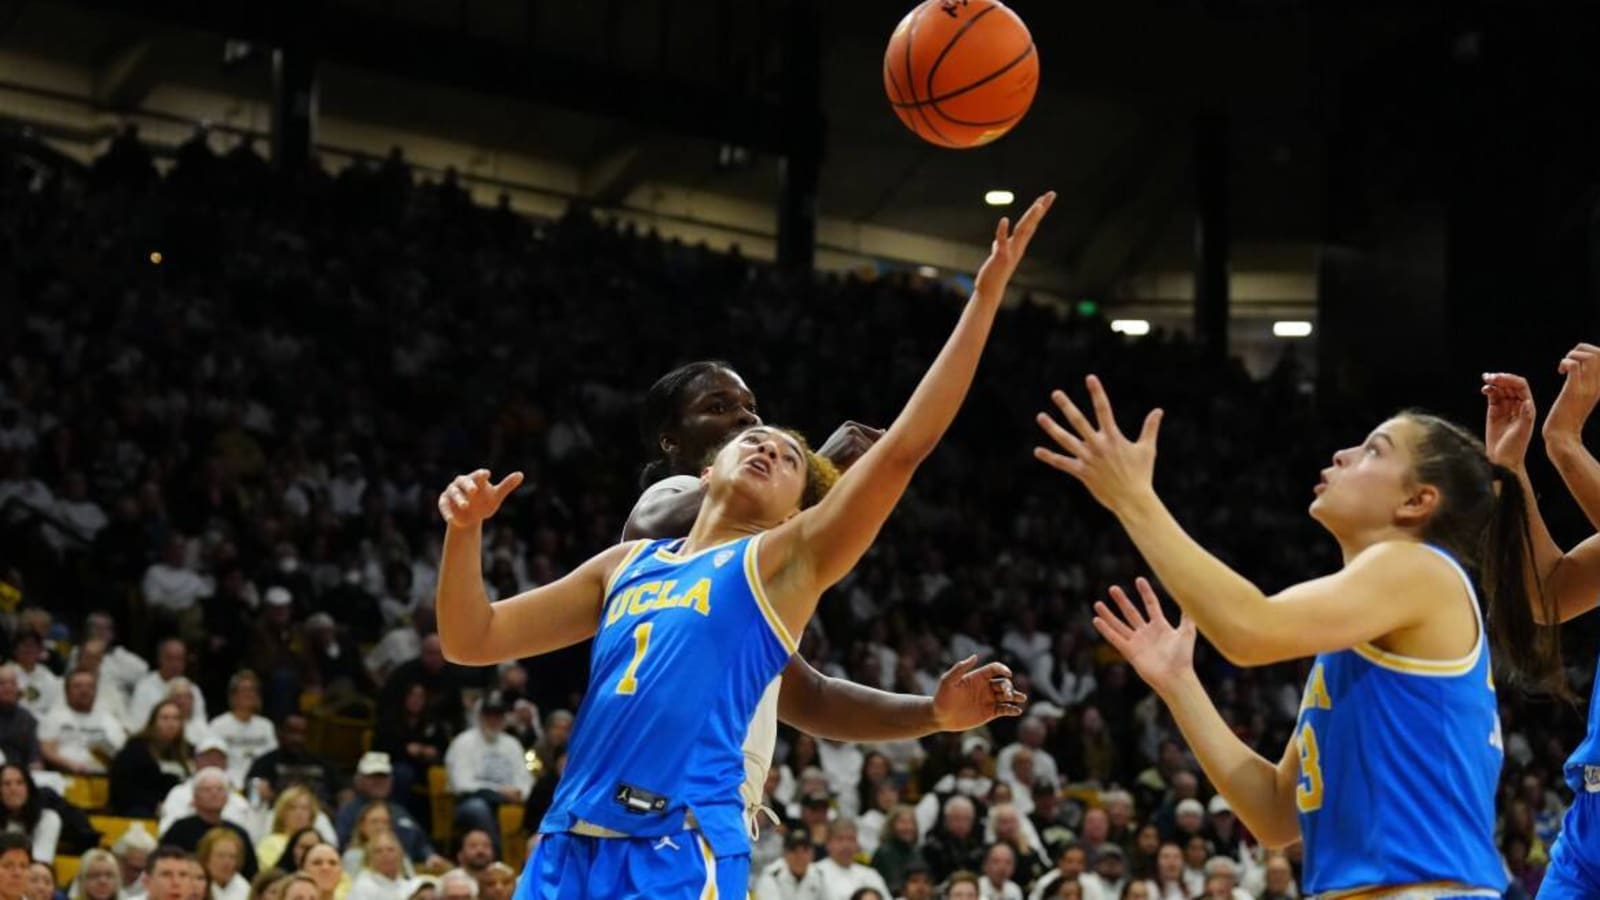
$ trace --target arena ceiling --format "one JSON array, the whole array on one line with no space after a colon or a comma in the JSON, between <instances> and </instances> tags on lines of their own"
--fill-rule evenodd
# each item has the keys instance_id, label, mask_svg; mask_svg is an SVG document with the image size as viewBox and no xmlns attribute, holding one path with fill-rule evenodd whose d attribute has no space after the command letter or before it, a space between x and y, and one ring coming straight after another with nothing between
<instances>
[{"instance_id":1,"label":"arena ceiling","mask_svg":"<svg viewBox=\"0 0 1600 900\"><path fill-rule=\"evenodd\" d=\"M1085 289L1104 290L1135 269L1185 264L1192 249L1191 124L1201 113L1221 113L1230 124L1231 226L1242 256L1320 237L1326 177L1322 154L1342 75L1401 35L1441 25L1436 13L1383 3L1367 9L1285 0L1123 0L1113 3L1013 0L1041 48L1042 86L1032 113L1010 136L984 149L954 152L923 145L887 109L880 82L881 50L908 0L817 2L826 155L819 198L824 216L974 244L984 244L993 221L981 198L988 188L1009 188L1021 199L1048 187L1063 193L1039 250ZM267 89L264 59L223 65L223 41L306 42L322 56L321 101L324 112L536 154L581 167L606 159L628 160L600 188L615 197L631 182L662 181L757 203L772 203L778 187L777 149L798 125L781 103L785 41L804 21L794 10L812 1L615 0L557 3L550 0L292 0L269 4L223 4L170 0L0 0L0 46L89 65L96 71L95 96L109 106L137 104L143 89L163 78L261 96ZM726 143L752 147L748 165L722 165L718 153Z\"/></svg>"}]
</instances>

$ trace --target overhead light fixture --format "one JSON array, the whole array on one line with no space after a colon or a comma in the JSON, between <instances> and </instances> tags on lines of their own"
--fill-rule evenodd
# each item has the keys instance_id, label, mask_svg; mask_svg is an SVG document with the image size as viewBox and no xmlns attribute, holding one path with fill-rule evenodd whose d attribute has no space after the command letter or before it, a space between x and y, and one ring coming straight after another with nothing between
<instances>
[{"instance_id":1,"label":"overhead light fixture","mask_svg":"<svg viewBox=\"0 0 1600 900\"><path fill-rule=\"evenodd\" d=\"M1013 192L1008 190L991 190L986 193L984 198L986 203L991 206L1008 206L1014 202L1015 196Z\"/></svg>"},{"instance_id":2,"label":"overhead light fixture","mask_svg":"<svg viewBox=\"0 0 1600 900\"><path fill-rule=\"evenodd\" d=\"M1276 337L1285 338L1301 338L1310 336L1313 331L1313 325L1310 321L1289 320L1273 322L1273 333Z\"/></svg>"},{"instance_id":3,"label":"overhead light fixture","mask_svg":"<svg viewBox=\"0 0 1600 900\"><path fill-rule=\"evenodd\" d=\"M1151 326L1149 320L1135 319L1115 319L1110 324L1111 330L1129 336L1140 336L1147 335L1150 331Z\"/></svg>"},{"instance_id":4,"label":"overhead light fixture","mask_svg":"<svg viewBox=\"0 0 1600 900\"><path fill-rule=\"evenodd\" d=\"M939 277L939 271L936 267L929 265L920 265L917 269L917 274L922 277L932 279Z\"/></svg>"}]
</instances>

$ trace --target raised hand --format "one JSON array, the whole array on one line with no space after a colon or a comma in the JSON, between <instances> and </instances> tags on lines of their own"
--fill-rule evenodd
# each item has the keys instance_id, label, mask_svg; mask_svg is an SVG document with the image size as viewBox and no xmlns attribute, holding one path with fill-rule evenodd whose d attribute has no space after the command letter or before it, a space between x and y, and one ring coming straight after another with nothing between
<instances>
[{"instance_id":1,"label":"raised hand","mask_svg":"<svg viewBox=\"0 0 1600 900\"><path fill-rule=\"evenodd\" d=\"M1096 602L1093 625L1159 695L1193 670L1193 652L1196 636L1193 620L1184 616L1175 629L1166 618L1154 589L1143 577L1136 579L1136 586L1144 605L1144 613L1137 609L1120 587L1111 587L1110 594L1121 612L1120 617L1103 602Z\"/></svg>"},{"instance_id":2,"label":"raised hand","mask_svg":"<svg viewBox=\"0 0 1600 900\"><path fill-rule=\"evenodd\" d=\"M1066 454L1038 447L1034 451L1035 459L1079 479L1100 503L1115 512L1122 503L1141 494L1153 492L1153 470L1156 453L1156 441L1163 412L1159 409L1152 410L1146 417L1137 440L1130 441L1119 429L1107 394L1098 378L1090 374L1086 380L1096 419L1093 425L1064 392L1056 389L1051 398L1071 429L1064 427L1047 413L1037 413L1036 422Z\"/></svg>"},{"instance_id":3,"label":"raised hand","mask_svg":"<svg viewBox=\"0 0 1600 900\"><path fill-rule=\"evenodd\" d=\"M846 421L827 439L818 451L818 455L830 460L841 472L847 469L857 460L879 439L883 436L883 430L869 427L853 421Z\"/></svg>"},{"instance_id":4,"label":"raised hand","mask_svg":"<svg viewBox=\"0 0 1600 900\"><path fill-rule=\"evenodd\" d=\"M941 731L959 732L978 727L998 717L1020 715L1027 701L1026 695L1016 692L1011 683L1011 670L997 661L975 669L977 657L972 656L957 663L942 676L933 700L935 722Z\"/></svg>"},{"instance_id":5,"label":"raised hand","mask_svg":"<svg viewBox=\"0 0 1600 900\"><path fill-rule=\"evenodd\" d=\"M522 472L513 472L497 484L491 484L489 470L480 469L470 474L456 477L439 497L438 508L445 521L452 527L465 528L478 525L495 514L507 496L522 483L524 477Z\"/></svg>"},{"instance_id":6,"label":"raised hand","mask_svg":"<svg viewBox=\"0 0 1600 900\"><path fill-rule=\"evenodd\" d=\"M1506 373L1484 373L1481 391L1486 399L1485 445L1492 462L1513 469L1522 468L1536 417L1536 410L1527 381L1522 376Z\"/></svg>"},{"instance_id":7,"label":"raised hand","mask_svg":"<svg viewBox=\"0 0 1600 900\"><path fill-rule=\"evenodd\" d=\"M1600 397L1600 347L1586 343L1580 343L1561 360L1557 370L1566 377L1562 389L1546 417L1542 432L1548 449L1560 444L1581 445L1583 427Z\"/></svg>"},{"instance_id":8,"label":"raised hand","mask_svg":"<svg viewBox=\"0 0 1600 900\"><path fill-rule=\"evenodd\" d=\"M1004 291L1018 264L1023 257L1040 221L1054 202L1056 195L1053 191L1038 197L1012 229L1008 218L1004 217L998 223L990 254L975 277L975 293L987 299L997 301L1003 298Z\"/></svg>"}]
</instances>

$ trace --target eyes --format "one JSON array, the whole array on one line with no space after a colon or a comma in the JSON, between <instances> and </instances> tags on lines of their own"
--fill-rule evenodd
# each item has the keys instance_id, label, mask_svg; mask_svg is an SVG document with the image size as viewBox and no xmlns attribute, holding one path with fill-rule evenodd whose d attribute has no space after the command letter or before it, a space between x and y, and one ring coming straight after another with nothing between
<instances>
[{"instance_id":1,"label":"eyes","mask_svg":"<svg viewBox=\"0 0 1600 900\"><path fill-rule=\"evenodd\" d=\"M798 454L792 447L785 444L781 455L785 463L794 469L798 469L802 463ZM767 433L756 431L745 433L741 439L740 443L745 446L757 446L767 438Z\"/></svg>"}]
</instances>

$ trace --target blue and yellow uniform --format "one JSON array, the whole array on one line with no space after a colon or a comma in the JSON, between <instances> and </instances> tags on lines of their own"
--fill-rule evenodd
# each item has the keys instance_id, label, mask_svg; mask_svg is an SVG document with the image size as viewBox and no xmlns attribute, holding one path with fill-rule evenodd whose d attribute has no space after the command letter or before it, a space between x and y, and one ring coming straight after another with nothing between
<instances>
[{"instance_id":1,"label":"blue and yellow uniform","mask_svg":"<svg viewBox=\"0 0 1600 900\"><path fill-rule=\"evenodd\" d=\"M1508 879L1494 842L1496 790L1504 753L1484 624L1470 577L1450 555L1432 546L1461 575L1478 621L1478 639L1471 653L1457 660L1419 660L1390 653L1370 644L1317 656L1309 676L1295 730L1301 768L1296 798L1305 851L1305 890L1315 896L1500 897ZM1381 889L1411 886L1403 893Z\"/></svg>"},{"instance_id":2,"label":"blue and yellow uniform","mask_svg":"<svg viewBox=\"0 0 1600 900\"><path fill-rule=\"evenodd\" d=\"M1573 802L1563 819L1561 831L1551 850L1550 862L1539 888L1539 898L1557 900L1600 897L1600 707L1600 679L1596 679L1590 702L1586 736L1568 759L1564 768L1565 778L1574 795Z\"/></svg>"},{"instance_id":3,"label":"blue and yellow uniform","mask_svg":"<svg viewBox=\"0 0 1600 900\"><path fill-rule=\"evenodd\" d=\"M515 900L645 898L740 898L747 891L750 851L739 788L745 776L742 746L753 714L766 688L785 668L796 644L762 591L757 560L761 536L732 541L685 557L675 553L682 540L640 542L631 548L608 585L592 652L590 685L578 713L568 751L568 764L540 829L541 840L520 881Z\"/></svg>"}]
</instances>

